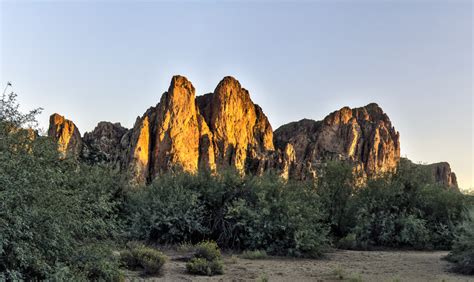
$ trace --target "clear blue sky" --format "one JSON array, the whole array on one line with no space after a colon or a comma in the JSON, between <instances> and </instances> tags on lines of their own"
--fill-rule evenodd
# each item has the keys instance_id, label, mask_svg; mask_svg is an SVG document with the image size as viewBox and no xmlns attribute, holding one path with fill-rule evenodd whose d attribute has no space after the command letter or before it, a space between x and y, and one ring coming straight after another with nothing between
<instances>
[{"instance_id":1,"label":"clear blue sky","mask_svg":"<svg viewBox=\"0 0 474 282\"><path fill-rule=\"evenodd\" d=\"M117 121L130 128L136 117L158 102L161 95L168 87L172 74L186 75L195 85L198 95L211 92L224 75L233 75L249 90L254 101L261 105L275 129L282 124L303 118L321 119L330 112L347 105L353 107L376 102L388 113L394 125L401 135L402 154L417 162L449 161L456 172L462 187L473 187L473 100L472 71L473 9L471 1L448 0L444 1L401 0L395 1L305 1L289 2L239 1L140 2L136 1L64 1L31 2L21 1L0 1L1 30L0 82L12 81L24 109L41 106L46 110L40 118L42 127L46 127L49 114L58 112L73 120L83 133L91 130L100 120Z\"/></svg>"}]
</instances>

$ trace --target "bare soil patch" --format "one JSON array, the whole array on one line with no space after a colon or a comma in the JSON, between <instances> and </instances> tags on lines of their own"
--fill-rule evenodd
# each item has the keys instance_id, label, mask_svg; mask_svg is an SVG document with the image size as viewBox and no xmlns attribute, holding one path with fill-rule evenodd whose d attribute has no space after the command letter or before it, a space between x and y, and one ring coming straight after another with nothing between
<instances>
[{"instance_id":1,"label":"bare soil patch","mask_svg":"<svg viewBox=\"0 0 474 282\"><path fill-rule=\"evenodd\" d=\"M427 251L349 251L337 250L320 259L307 259L272 257L260 260L241 259L238 255L224 254L223 258L225 263L225 274L211 277L190 275L186 273L184 258L186 254L173 251L164 251L171 259L166 265L162 275L157 277L141 277L138 272L127 272L127 280L166 281L259 281L265 278L269 281L474 281L474 277L456 274L449 271L451 264L442 258L449 252L437 251L433 252Z\"/></svg>"}]
</instances>

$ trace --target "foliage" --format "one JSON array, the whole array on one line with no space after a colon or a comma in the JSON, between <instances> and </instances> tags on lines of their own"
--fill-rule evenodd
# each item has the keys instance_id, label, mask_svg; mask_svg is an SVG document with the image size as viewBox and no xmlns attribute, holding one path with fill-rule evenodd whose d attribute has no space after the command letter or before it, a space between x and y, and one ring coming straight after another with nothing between
<instances>
[{"instance_id":1,"label":"foliage","mask_svg":"<svg viewBox=\"0 0 474 282\"><path fill-rule=\"evenodd\" d=\"M186 264L186 268L189 273L194 274L211 276L214 275L223 274L223 262L220 260L216 260L210 261L203 258L193 258Z\"/></svg>"},{"instance_id":2,"label":"foliage","mask_svg":"<svg viewBox=\"0 0 474 282\"><path fill-rule=\"evenodd\" d=\"M402 160L396 174L392 176L387 176L368 181L367 186L357 191L354 197L354 206L357 207L354 220L357 224L351 229L356 235L358 246L364 248L375 246L430 248L445 249L449 248L454 237L454 231L457 224L462 221L465 214L465 197L459 192L447 189L434 183L429 172L422 167L413 165Z\"/></svg>"},{"instance_id":3,"label":"foliage","mask_svg":"<svg viewBox=\"0 0 474 282\"><path fill-rule=\"evenodd\" d=\"M198 194L193 191L188 187L190 183L189 179L191 176L184 174L180 174L176 176L169 174L158 178L148 187L141 187L133 191L129 191L126 206L126 215L128 230L131 239L142 240L147 240L160 243L166 243L195 242L203 237L208 231L201 221L203 214L203 208L198 200Z\"/></svg>"},{"instance_id":4,"label":"foliage","mask_svg":"<svg viewBox=\"0 0 474 282\"><path fill-rule=\"evenodd\" d=\"M256 250L252 251L244 251L241 255L242 258L247 259L253 260L264 259L268 257L266 252L263 250Z\"/></svg>"},{"instance_id":5,"label":"foliage","mask_svg":"<svg viewBox=\"0 0 474 282\"><path fill-rule=\"evenodd\" d=\"M457 235L453 245L452 252L447 256L448 260L455 263L454 270L460 273L474 275L474 208L471 208L470 213L470 217L461 225L457 231Z\"/></svg>"},{"instance_id":6,"label":"foliage","mask_svg":"<svg viewBox=\"0 0 474 282\"><path fill-rule=\"evenodd\" d=\"M215 242L209 241L203 241L196 246L194 255L192 259L186 264L186 268L188 272L192 274L207 275L209 276L219 274L223 274L223 263L221 258L221 254L220 250Z\"/></svg>"},{"instance_id":7,"label":"foliage","mask_svg":"<svg viewBox=\"0 0 474 282\"><path fill-rule=\"evenodd\" d=\"M273 254L303 256L318 256L327 243L327 231L321 220L319 199L313 186L305 183L285 182L275 175L256 177L249 176L243 177L234 171L228 171L216 176L203 172L194 175L182 173L160 177L149 187L130 192L127 210L130 234L135 239L145 239L153 242L168 243L196 242L207 239L216 241L221 247L237 249L261 249Z\"/></svg>"},{"instance_id":8,"label":"foliage","mask_svg":"<svg viewBox=\"0 0 474 282\"><path fill-rule=\"evenodd\" d=\"M121 177L105 168L84 166L72 159L60 160L53 142L47 138L37 136L33 129L23 129L18 126L34 123L35 110L25 115L18 112L13 95L2 101L2 109L0 125L0 272L4 279L46 279L74 277L82 277L100 280L119 276L117 265L113 258L111 248L102 242L116 237L119 226L117 218L118 202L120 198Z\"/></svg>"},{"instance_id":9,"label":"foliage","mask_svg":"<svg viewBox=\"0 0 474 282\"><path fill-rule=\"evenodd\" d=\"M331 232L334 236L339 237L347 233L352 225L353 221L351 215L353 211L351 205L351 198L355 190L355 175L352 166L346 163L336 161L332 161L327 163L318 179L317 191L321 199L323 212L325 220L331 227Z\"/></svg>"},{"instance_id":10,"label":"foliage","mask_svg":"<svg viewBox=\"0 0 474 282\"><path fill-rule=\"evenodd\" d=\"M168 261L168 257L160 251L153 248L148 247L141 244L134 244L128 248L120 253L120 257L123 264L129 269L134 270L140 268L144 270L145 274L151 275L160 273L164 265Z\"/></svg>"},{"instance_id":11,"label":"foliage","mask_svg":"<svg viewBox=\"0 0 474 282\"><path fill-rule=\"evenodd\" d=\"M204 241L198 244L197 244L195 248L195 252L194 256L198 258L203 258L210 261L221 258L221 253L219 248L215 242L209 241Z\"/></svg>"}]
</instances>

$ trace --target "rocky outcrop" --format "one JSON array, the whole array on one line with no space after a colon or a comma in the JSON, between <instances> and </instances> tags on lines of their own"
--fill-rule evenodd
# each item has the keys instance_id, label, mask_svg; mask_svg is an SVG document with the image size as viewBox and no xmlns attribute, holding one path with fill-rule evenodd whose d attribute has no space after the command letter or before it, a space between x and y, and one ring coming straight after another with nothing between
<instances>
[{"instance_id":1,"label":"rocky outcrop","mask_svg":"<svg viewBox=\"0 0 474 282\"><path fill-rule=\"evenodd\" d=\"M51 114L49 123L48 136L52 138L56 142L58 146L58 150L60 153L62 158L69 157L78 157L81 152L82 148L82 141L80 133L78 129L75 124L71 121L56 113L52 115Z\"/></svg>"},{"instance_id":2,"label":"rocky outcrop","mask_svg":"<svg viewBox=\"0 0 474 282\"><path fill-rule=\"evenodd\" d=\"M451 171L451 168L449 163L445 162L441 162L439 163L429 164L428 166L431 170L433 175L436 182L448 187L456 189L458 189L458 185L456 175L455 173Z\"/></svg>"},{"instance_id":3,"label":"rocky outcrop","mask_svg":"<svg viewBox=\"0 0 474 282\"><path fill-rule=\"evenodd\" d=\"M249 172L258 173L263 171L265 164L268 159L268 153L274 150L273 139L273 132L270 123L260 107L252 102L248 91L240 86L240 84L235 78L227 76L219 83L214 92L197 98L197 104L202 115L211 133L215 161L217 170L228 169L226 168L233 167L242 172Z\"/></svg>"},{"instance_id":4,"label":"rocky outcrop","mask_svg":"<svg viewBox=\"0 0 474 282\"><path fill-rule=\"evenodd\" d=\"M299 166L297 174L301 179L312 178L317 174L317 170L323 162L330 160L338 160L349 161L355 165L355 169L365 176L371 177L382 173L391 172L395 170L400 158L400 151L399 134L392 125L388 117L377 104L370 104L364 107L352 109L345 107L328 115L323 121L315 121L306 119L282 126L275 131L275 145L282 150L287 143L293 144L296 155L296 162Z\"/></svg>"},{"instance_id":5,"label":"rocky outcrop","mask_svg":"<svg viewBox=\"0 0 474 282\"><path fill-rule=\"evenodd\" d=\"M100 122L99 123L92 132L87 132L84 134L83 141L84 144L81 157L91 163L97 163L104 162L112 163L119 166L122 160L122 153L123 149L121 143L122 138L128 131L126 128L122 127L120 123Z\"/></svg>"},{"instance_id":6,"label":"rocky outcrop","mask_svg":"<svg viewBox=\"0 0 474 282\"><path fill-rule=\"evenodd\" d=\"M174 76L168 91L164 93L156 107L150 108L136 123L128 136L130 157L128 161L128 165L138 182L149 181L157 175L175 169L180 169L190 172L195 172L200 168L215 171L221 171L231 167L235 168L243 173L250 172L254 173L263 172L270 162L270 156L274 150L272 129L266 117L261 109L251 101L248 91L242 88L237 80L231 77L224 78L213 93L196 98L194 86L184 76Z\"/></svg>"},{"instance_id":7,"label":"rocky outcrop","mask_svg":"<svg viewBox=\"0 0 474 282\"><path fill-rule=\"evenodd\" d=\"M361 173L364 178L395 171L400 159L400 148L399 135L392 125L390 119L376 103L359 108L345 107L330 114L321 121L305 119L281 126L274 132L262 109L251 100L249 92L233 77L224 77L212 93L196 97L194 85L183 76L173 76L168 91L163 94L158 104L148 109L142 116L137 118L133 128L129 130L116 123L100 122L92 132L85 134L83 139L74 123L57 114L51 116L48 134L56 141L62 157L73 156L92 163L106 163L129 173L134 183L146 183L161 174L169 171L182 170L193 173L202 168L218 173L229 168L234 168L243 174L260 174L269 170L276 170L282 177L303 180L317 178L319 169L329 160L340 160L352 163L356 172ZM447 163L430 165L436 181L451 187L457 187L456 178Z\"/></svg>"}]
</instances>

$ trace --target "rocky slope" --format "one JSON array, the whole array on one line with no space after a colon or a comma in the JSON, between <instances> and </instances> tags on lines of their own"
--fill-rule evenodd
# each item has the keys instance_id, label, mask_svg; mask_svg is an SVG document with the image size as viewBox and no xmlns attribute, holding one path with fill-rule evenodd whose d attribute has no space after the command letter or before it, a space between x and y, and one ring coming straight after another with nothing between
<instances>
[{"instance_id":1,"label":"rocky slope","mask_svg":"<svg viewBox=\"0 0 474 282\"><path fill-rule=\"evenodd\" d=\"M351 162L357 171L365 177L372 177L382 173L394 171L400 159L400 146L399 135L392 125L390 119L377 104L370 104L364 107L352 109L345 107L330 114L322 121L304 120L283 125L274 132L267 118L260 107L252 102L249 92L233 77L226 77L220 82L212 93L196 97L194 85L183 76L173 76L168 91L163 94L158 104L148 109L142 116L138 117L132 129L126 129L118 123L100 122L94 130L82 138L74 123L57 114L51 116L48 135L57 141L59 150L64 157L70 156L77 157L92 163L106 162L119 169L129 172L134 182L147 183L160 174L169 171L181 170L195 172L200 169L207 169L217 173L231 167L243 173L260 174L268 170L277 170L284 178L309 179L317 177L318 170L327 160L341 160ZM455 176L446 163L433 164L433 174L437 181L446 185L457 186Z\"/></svg>"}]
</instances>

